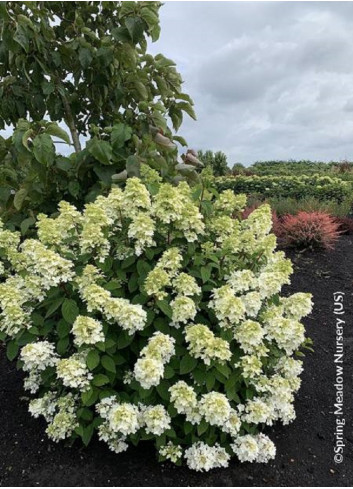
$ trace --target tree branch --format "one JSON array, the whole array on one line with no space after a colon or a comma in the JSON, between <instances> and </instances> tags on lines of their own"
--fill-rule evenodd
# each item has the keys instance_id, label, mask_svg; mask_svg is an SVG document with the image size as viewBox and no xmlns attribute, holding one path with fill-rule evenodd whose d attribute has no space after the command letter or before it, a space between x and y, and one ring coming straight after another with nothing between
<instances>
[{"instance_id":1,"label":"tree branch","mask_svg":"<svg viewBox=\"0 0 353 489\"><path fill-rule=\"evenodd\" d=\"M63 102L64 108L66 115L65 121L70 131L72 138L72 140L75 150L76 153L81 151L81 146L78 133L69 103L65 95L61 94L61 97Z\"/></svg>"}]
</instances>

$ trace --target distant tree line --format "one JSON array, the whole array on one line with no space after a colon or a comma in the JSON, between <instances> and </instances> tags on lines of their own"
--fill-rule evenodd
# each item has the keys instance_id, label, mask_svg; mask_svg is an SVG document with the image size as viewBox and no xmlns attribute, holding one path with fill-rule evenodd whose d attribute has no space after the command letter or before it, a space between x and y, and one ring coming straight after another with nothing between
<instances>
[{"instance_id":1,"label":"distant tree line","mask_svg":"<svg viewBox=\"0 0 353 489\"><path fill-rule=\"evenodd\" d=\"M240 174L245 175L257 174L259 175L284 174L308 174L332 172L344 173L353 171L353 163L346 160L338 162L331 161L327 163L325 162L306 160L295 160L291 159L285 160L279 160L257 161L249 166L245 166L241 163L237 162L231 166L228 163L226 154L221 151L214 152L210 150L203 151L199 149L198 157L206 168L210 168L215 176L236 175Z\"/></svg>"},{"instance_id":2,"label":"distant tree line","mask_svg":"<svg viewBox=\"0 0 353 489\"><path fill-rule=\"evenodd\" d=\"M211 168L214 175L217 176L223 176L231 172L227 161L227 156L221 151L214 152L210 150L202 151L201 149L198 153L198 157L200 161L204 164L206 168Z\"/></svg>"}]
</instances>

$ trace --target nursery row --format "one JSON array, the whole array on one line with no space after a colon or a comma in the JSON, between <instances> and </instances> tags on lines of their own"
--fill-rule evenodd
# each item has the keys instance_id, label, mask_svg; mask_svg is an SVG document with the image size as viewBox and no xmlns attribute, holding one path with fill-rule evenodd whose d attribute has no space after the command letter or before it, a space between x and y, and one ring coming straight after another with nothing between
<instances>
[{"instance_id":1,"label":"nursery row","mask_svg":"<svg viewBox=\"0 0 353 489\"><path fill-rule=\"evenodd\" d=\"M265 201L270 204L272 210L275 211L278 216L281 216L289 214L294 215L301 211L308 212L323 212L338 218L344 218L350 214L352 207L353 197L349 195L346 199L339 203L331 200L320 200L313 197L309 197L300 199L290 198L277 198L277 197L265 199L260 199L255 197L249 199L249 205L260 205L261 202Z\"/></svg>"},{"instance_id":2,"label":"nursery row","mask_svg":"<svg viewBox=\"0 0 353 489\"><path fill-rule=\"evenodd\" d=\"M290 160L288 161L260 161L256 162L249 168L253 174L260 175L309 175L319 174L323 175L333 175L344 179L348 178L353 179L353 163L344 161L340 162L331 162L327 163L315 161L304 160L298 161Z\"/></svg>"},{"instance_id":3,"label":"nursery row","mask_svg":"<svg viewBox=\"0 0 353 489\"><path fill-rule=\"evenodd\" d=\"M259 194L267 198L273 197L284 198L289 197L299 199L306 197L314 197L319 200L327 200L334 201L339 203L344 201L352 192L352 184L333 177L316 175L310 176L303 175L299 176L250 176L239 175L231 177L220 177L216 179L216 184L219 191L230 189L237 193L244 193L248 195Z\"/></svg>"}]
</instances>

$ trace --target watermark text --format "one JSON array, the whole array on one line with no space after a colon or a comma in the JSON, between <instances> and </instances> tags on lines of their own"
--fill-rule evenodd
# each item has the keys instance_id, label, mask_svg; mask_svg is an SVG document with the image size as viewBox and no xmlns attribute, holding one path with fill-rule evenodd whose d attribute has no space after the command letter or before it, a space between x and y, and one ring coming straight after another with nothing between
<instances>
[{"instance_id":1,"label":"watermark text","mask_svg":"<svg viewBox=\"0 0 353 489\"><path fill-rule=\"evenodd\" d=\"M335 392L333 413L335 417L334 448L334 462L338 464L343 463L345 445L344 440L344 429L345 425L344 408L344 327L345 323L344 292L336 291L333 295L334 303L333 307L335 334L334 362L335 368L334 386Z\"/></svg>"}]
</instances>

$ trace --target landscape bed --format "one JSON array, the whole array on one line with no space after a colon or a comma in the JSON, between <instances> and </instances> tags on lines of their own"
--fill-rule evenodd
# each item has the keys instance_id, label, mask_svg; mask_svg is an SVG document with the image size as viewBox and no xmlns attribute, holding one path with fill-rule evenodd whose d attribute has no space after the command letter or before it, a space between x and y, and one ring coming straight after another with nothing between
<instances>
[{"instance_id":1,"label":"landscape bed","mask_svg":"<svg viewBox=\"0 0 353 489\"><path fill-rule=\"evenodd\" d=\"M352 187L351 182L344 181L338 178L334 178L327 176L314 175L310 176L304 174L299 176L271 176L273 175L259 176L255 175L251 176L238 175L233 177L220 177L216 179L216 184L219 191L230 189L237 193L254 194L258 194L264 197L292 198L301 199L307 197L314 197L320 200L328 200L340 203L352 194Z\"/></svg>"},{"instance_id":2,"label":"landscape bed","mask_svg":"<svg viewBox=\"0 0 353 489\"><path fill-rule=\"evenodd\" d=\"M169 463L158 464L150 443L144 443L119 455L112 454L103 442L96 440L86 449L78 441L71 447L49 441L44 432L44 422L32 418L28 412L22 384L22 373L16 371L15 364L8 361L4 349L0 355L1 366L0 381L0 415L1 423L0 446L2 455L0 465L0 486L88 486L92 485L113 486L284 486L351 486L353 479L353 435L348 431L353 421L353 395L349 381L353 374L353 332L349 327L353 320L352 277L353 261L353 240L351 236L342 236L338 242L334 251L301 254L289 253L295 268L291 286L285 289L285 294L300 291L313 292L315 305L312 314L304 320L308 334L314 341L315 352L307 355L304 361L303 383L295 402L297 417L295 422L285 427L277 425L264 431L275 441L277 452L275 460L267 464L241 464L233 459L228 469L215 470L208 473L197 474L184 467L176 467ZM346 422L346 444L343 464L335 464L333 460L335 417L333 413L335 390L335 367L333 359L336 338L333 293L337 291L345 292L345 342L344 373L346 384L344 411Z\"/></svg>"}]
</instances>

